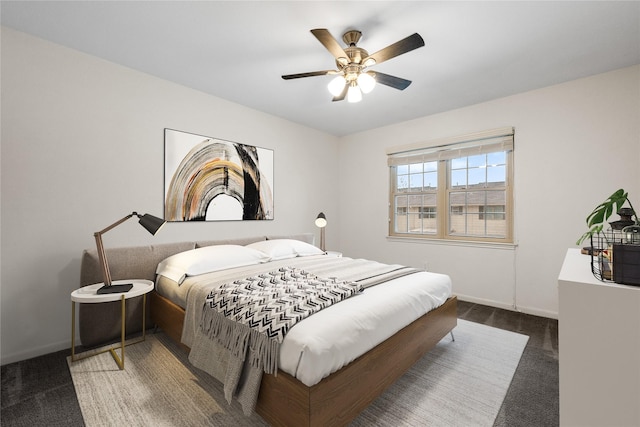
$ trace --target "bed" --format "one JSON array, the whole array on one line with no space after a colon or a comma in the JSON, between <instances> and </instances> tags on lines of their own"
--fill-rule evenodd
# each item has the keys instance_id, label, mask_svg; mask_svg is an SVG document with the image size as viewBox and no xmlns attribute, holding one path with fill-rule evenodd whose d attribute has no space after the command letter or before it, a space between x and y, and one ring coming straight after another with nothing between
<instances>
[{"instance_id":1,"label":"bed","mask_svg":"<svg viewBox=\"0 0 640 427\"><path fill-rule=\"evenodd\" d=\"M457 317L455 296L448 295L442 302L348 363L317 381L313 379L304 381L296 377L296 372L288 373L281 369L274 375L263 375L255 410L271 425L298 426L346 425L353 419L391 384L455 327ZM113 279L132 278L155 278L155 267L168 256L192 249L223 244L245 245L266 240L294 239L310 243L314 242L312 234L288 236L271 236L225 241L187 242L148 247L107 249ZM158 284L157 289L149 296L151 320L176 342L183 343L185 328L185 318L189 318L185 308L187 304L186 298L173 295ZM85 251L83 256L81 279L83 285L100 281L96 276L99 272L93 251ZM104 340L104 335L117 336L118 332L116 324L111 331L102 330L103 337L95 337L95 331L88 328L80 331L81 341ZM95 323L104 324L108 313L84 313L85 318L92 318ZM128 309L130 318L135 319L140 304L133 300ZM394 280L408 280L408 275ZM278 261L282 266L289 261ZM81 325L85 323L80 312Z\"/></svg>"}]
</instances>

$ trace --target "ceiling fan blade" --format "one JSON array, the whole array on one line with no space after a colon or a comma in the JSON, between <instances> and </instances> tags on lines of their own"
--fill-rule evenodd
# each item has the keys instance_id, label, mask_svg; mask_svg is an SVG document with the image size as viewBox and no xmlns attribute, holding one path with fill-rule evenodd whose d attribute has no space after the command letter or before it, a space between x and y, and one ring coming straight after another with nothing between
<instances>
[{"instance_id":1,"label":"ceiling fan blade","mask_svg":"<svg viewBox=\"0 0 640 427\"><path fill-rule=\"evenodd\" d=\"M340 101L344 100L348 92L349 85L345 83L343 91L337 96L333 96L335 97L331 100L334 102L336 101Z\"/></svg>"},{"instance_id":2,"label":"ceiling fan blade","mask_svg":"<svg viewBox=\"0 0 640 427\"><path fill-rule=\"evenodd\" d=\"M312 29L311 32L325 47L335 58L337 60L341 62L345 62L344 65L348 62L348 56L337 40L333 37L327 29Z\"/></svg>"},{"instance_id":3,"label":"ceiling fan blade","mask_svg":"<svg viewBox=\"0 0 640 427\"><path fill-rule=\"evenodd\" d=\"M374 76L377 83L381 84L386 85L399 90L403 90L407 88L411 83L411 81L394 76L378 72L371 72Z\"/></svg>"},{"instance_id":4,"label":"ceiling fan blade","mask_svg":"<svg viewBox=\"0 0 640 427\"><path fill-rule=\"evenodd\" d=\"M380 63L418 48L425 45L424 41L418 33L414 33L413 35L407 37L372 54L363 60L364 64L369 58L374 59L376 64Z\"/></svg>"},{"instance_id":5,"label":"ceiling fan blade","mask_svg":"<svg viewBox=\"0 0 640 427\"><path fill-rule=\"evenodd\" d=\"M324 70L322 71L318 71L302 73L286 75L283 75L282 78L286 80L293 79L308 77L317 76L327 75L336 73L336 70Z\"/></svg>"}]
</instances>

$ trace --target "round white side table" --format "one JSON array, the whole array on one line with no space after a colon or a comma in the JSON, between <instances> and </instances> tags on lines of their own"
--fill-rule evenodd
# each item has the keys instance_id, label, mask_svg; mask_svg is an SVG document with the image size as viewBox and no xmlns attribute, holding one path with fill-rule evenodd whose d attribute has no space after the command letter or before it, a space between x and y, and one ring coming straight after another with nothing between
<instances>
[{"instance_id":1,"label":"round white side table","mask_svg":"<svg viewBox=\"0 0 640 427\"><path fill-rule=\"evenodd\" d=\"M127 345L138 343L144 341L146 337L146 294L150 292L154 289L154 282L147 280L137 279L133 280L121 280L113 281L112 285L129 283L134 285L128 292L97 294L97 290L103 286L103 282L82 287L76 290L71 293L72 308L72 327L71 360L73 362L108 351L110 352L120 369L124 369L125 355L125 332L126 300L135 297L142 295L143 299L142 338L136 341L128 343ZM88 354L75 356L75 329L76 303L98 303L113 302L115 301L121 301L121 341L120 346L114 346L98 352L87 351ZM118 348L122 349L120 358L115 351Z\"/></svg>"}]
</instances>

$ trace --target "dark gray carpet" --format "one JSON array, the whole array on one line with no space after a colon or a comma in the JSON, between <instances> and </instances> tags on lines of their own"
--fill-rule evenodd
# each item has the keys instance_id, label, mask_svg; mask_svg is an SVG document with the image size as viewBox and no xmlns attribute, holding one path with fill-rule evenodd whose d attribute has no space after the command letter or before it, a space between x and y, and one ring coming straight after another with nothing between
<instances>
[{"instance_id":1,"label":"dark gray carpet","mask_svg":"<svg viewBox=\"0 0 640 427\"><path fill-rule=\"evenodd\" d=\"M66 357L71 353L67 350L7 365L1 367L1 416L0 423L3 427L14 426L37 427L44 426L60 427L67 426L84 426L82 415L75 391L67 365Z\"/></svg>"},{"instance_id":2,"label":"dark gray carpet","mask_svg":"<svg viewBox=\"0 0 640 427\"><path fill-rule=\"evenodd\" d=\"M494 426L499 427L551 427L559 425L559 384L558 361L558 320L551 319L459 301L458 308L458 317L467 320L527 335L530 337Z\"/></svg>"}]
</instances>

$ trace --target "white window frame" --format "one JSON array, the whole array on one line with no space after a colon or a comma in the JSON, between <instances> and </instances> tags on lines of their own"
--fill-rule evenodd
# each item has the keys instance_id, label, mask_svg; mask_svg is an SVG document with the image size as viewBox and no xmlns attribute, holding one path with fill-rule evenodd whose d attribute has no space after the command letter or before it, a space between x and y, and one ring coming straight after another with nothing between
<instances>
[{"instance_id":1,"label":"white window frame","mask_svg":"<svg viewBox=\"0 0 640 427\"><path fill-rule=\"evenodd\" d=\"M394 147L387 149L389 172L389 237L449 241L464 241L502 243L514 243L513 230L513 164L514 128L507 127L433 141ZM449 182L451 160L458 158L501 151L505 151L506 181L503 188L505 192L504 210L506 230L504 236L456 234L450 232L451 228L449 206L449 195L453 190ZM396 232L395 197L405 195L418 197L424 194L433 194L433 189L421 191L396 191L397 179L397 166L415 163L424 163L438 161L437 175L436 204L437 215L435 230L417 232L417 231ZM486 215L497 215L492 212L487 212ZM469 189L462 191L473 191Z\"/></svg>"}]
</instances>

